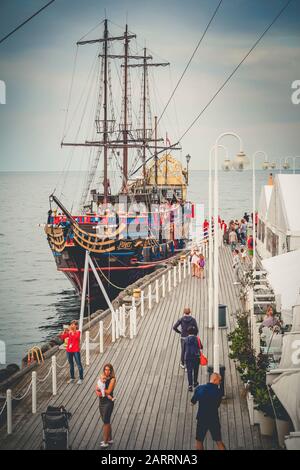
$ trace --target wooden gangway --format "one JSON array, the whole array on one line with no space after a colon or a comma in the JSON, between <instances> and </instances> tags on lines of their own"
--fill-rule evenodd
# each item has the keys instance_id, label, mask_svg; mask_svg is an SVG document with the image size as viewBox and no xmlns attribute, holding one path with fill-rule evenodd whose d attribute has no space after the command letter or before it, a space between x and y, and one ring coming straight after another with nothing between
<instances>
[{"instance_id":1,"label":"wooden gangway","mask_svg":"<svg viewBox=\"0 0 300 470\"><path fill-rule=\"evenodd\" d=\"M192 395L188 390L186 372L179 367L180 349L180 338L171 327L182 314L184 307L190 307L197 320L205 353L212 365L213 331L208 328L208 279L200 280L188 275L177 287L153 305L150 311L146 308L142 319L138 314L137 325L137 336L133 339L126 337L112 343L108 328L110 319L105 318L104 327L106 332L104 353L100 354L98 348L91 351L90 364L86 369L83 385L67 384L68 366L58 368L58 394L53 398L51 390L51 375L42 383L38 383L37 413L32 415L30 394L22 400L13 412L13 433L7 437L5 425L0 431L0 449L39 449L42 442L42 423L40 414L49 405L64 405L72 414L70 421L70 442L73 449L100 449L102 423L100 418L95 388L97 376L106 362L112 363L116 371L117 383L115 394L116 398L112 421L114 443L112 449L149 449L179 450L194 449L197 407L192 407L190 401ZM220 329L220 362L226 367L225 378L226 399L221 403L220 412L223 439L228 449L268 449L276 446L271 440L261 436L258 425L250 426L246 400L243 396L243 385L240 380L234 362L228 358L229 350L227 335L235 326L234 313L242 307L238 296L239 287L233 284L232 256L228 247L221 247L220 252L220 302L228 306L228 329ZM49 367L49 361L38 368L38 380L46 377ZM28 373L13 394L26 389L31 380ZM207 367L202 367L199 376L200 383L207 383ZM60 366L65 363L65 351L58 351L57 362ZM204 444L207 450L215 448L209 433ZM90 337L96 336L98 329L96 324L90 331Z\"/></svg>"}]
</instances>

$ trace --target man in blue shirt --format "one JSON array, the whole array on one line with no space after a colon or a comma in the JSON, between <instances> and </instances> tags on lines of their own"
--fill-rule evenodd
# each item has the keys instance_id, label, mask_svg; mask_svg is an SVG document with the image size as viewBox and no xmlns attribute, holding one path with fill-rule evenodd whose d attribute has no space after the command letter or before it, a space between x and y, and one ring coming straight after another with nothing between
<instances>
[{"instance_id":1,"label":"man in blue shirt","mask_svg":"<svg viewBox=\"0 0 300 470\"><path fill-rule=\"evenodd\" d=\"M193 405L199 402L199 406L197 415L196 446L196 450L204 450L203 444L207 431L210 431L212 438L216 443L219 450L225 450L225 446L221 437L221 430L218 411L222 398L222 393L219 387L222 379L220 375L221 374L213 373L210 378L210 382L204 385L199 385L195 390L191 402Z\"/></svg>"}]
</instances>

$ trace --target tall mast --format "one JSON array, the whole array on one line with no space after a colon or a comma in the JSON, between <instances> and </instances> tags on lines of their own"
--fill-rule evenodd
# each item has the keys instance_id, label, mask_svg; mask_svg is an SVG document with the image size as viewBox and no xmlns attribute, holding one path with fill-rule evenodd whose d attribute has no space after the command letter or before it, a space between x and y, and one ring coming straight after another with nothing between
<instances>
[{"instance_id":1,"label":"tall mast","mask_svg":"<svg viewBox=\"0 0 300 470\"><path fill-rule=\"evenodd\" d=\"M146 178L146 81L147 65L147 61L146 48L144 48L143 71L143 154L142 158L143 164L143 178L144 184L145 186Z\"/></svg>"},{"instance_id":2,"label":"tall mast","mask_svg":"<svg viewBox=\"0 0 300 470\"><path fill-rule=\"evenodd\" d=\"M155 130L154 128L155 134L155 158L154 156L155 162L155 183L157 186L158 180L158 163L157 146L157 116L155 116Z\"/></svg>"},{"instance_id":3,"label":"tall mast","mask_svg":"<svg viewBox=\"0 0 300 470\"><path fill-rule=\"evenodd\" d=\"M103 135L104 147L104 178L103 182L104 190L104 204L108 203L107 202L108 196L108 148L107 144L108 138L108 128L107 115L108 111L107 106L108 81L108 36L107 19L105 19L104 26L104 99L103 103L104 115L104 123L103 121L104 129Z\"/></svg>"},{"instance_id":4,"label":"tall mast","mask_svg":"<svg viewBox=\"0 0 300 470\"><path fill-rule=\"evenodd\" d=\"M128 51L129 47L128 30L128 25L126 24L124 39L124 118L123 141L124 145L123 154L123 191L126 191L128 179L128 149L127 145L128 141L127 127L127 123L128 93Z\"/></svg>"}]
</instances>

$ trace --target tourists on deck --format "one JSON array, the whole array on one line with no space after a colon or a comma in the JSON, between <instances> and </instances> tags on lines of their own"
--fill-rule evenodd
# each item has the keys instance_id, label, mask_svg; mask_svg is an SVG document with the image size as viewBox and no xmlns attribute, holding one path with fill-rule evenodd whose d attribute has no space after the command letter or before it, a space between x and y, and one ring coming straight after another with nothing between
<instances>
[{"instance_id":1,"label":"tourists on deck","mask_svg":"<svg viewBox=\"0 0 300 470\"><path fill-rule=\"evenodd\" d=\"M219 387L222 379L220 374L213 373L210 378L210 382L204 385L199 385L195 390L191 402L193 405L199 402L199 406L196 421L197 419L196 438L196 450L204 450L203 443L208 430L209 431L219 450L225 450L225 446L222 440L221 433L221 429L218 411L222 398L222 393Z\"/></svg>"},{"instance_id":2,"label":"tourists on deck","mask_svg":"<svg viewBox=\"0 0 300 470\"><path fill-rule=\"evenodd\" d=\"M191 316L191 312L190 308L185 307L187 308L184 308L184 315L174 324L173 329L176 332L181 335L181 354L180 367L185 368L184 349L184 343L185 339L188 335L188 328L192 326L196 328L198 334L198 326L196 320ZM177 329L180 325L181 329Z\"/></svg>"},{"instance_id":3,"label":"tourists on deck","mask_svg":"<svg viewBox=\"0 0 300 470\"><path fill-rule=\"evenodd\" d=\"M184 341L184 357L187 371L188 381L188 389L191 393L194 388L198 386L198 376L200 363L200 359L201 349L203 349L200 339L196 336L198 332L196 326L190 326L187 330L188 335Z\"/></svg>"},{"instance_id":4,"label":"tourists on deck","mask_svg":"<svg viewBox=\"0 0 300 470\"><path fill-rule=\"evenodd\" d=\"M240 230L240 223L236 218L235 223L235 229L237 236L238 243L241 243Z\"/></svg>"},{"instance_id":5,"label":"tourists on deck","mask_svg":"<svg viewBox=\"0 0 300 470\"><path fill-rule=\"evenodd\" d=\"M247 254L245 249L243 248L241 248L240 252L240 256L242 264L245 265L247 261Z\"/></svg>"},{"instance_id":6,"label":"tourists on deck","mask_svg":"<svg viewBox=\"0 0 300 470\"><path fill-rule=\"evenodd\" d=\"M253 237L251 234L248 238L247 242L248 254L250 258L253 256Z\"/></svg>"},{"instance_id":7,"label":"tourists on deck","mask_svg":"<svg viewBox=\"0 0 300 470\"><path fill-rule=\"evenodd\" d=\"M73 320L70 325L68 330L66 330L61 334L59 336L63 341L68 340L66 350L67 358L69 363L70 371L70 378L68 383L73 383L75 379L74 370L74 358L77 365L79 373L79 379L77 384L82 384L83 380L83 369L81 361L80 347L80 343L81 333L78 329L78 322L75 320Z\"/></svg>"},{"instance_id":8,"label":"tourists on deck","mask_svg":"<svg viewBox=\"0 0 300 470\"><path fill-rule=\"evenodd\" d=\"M229 243L231 247L232 253L236 248L238 241L237 235L235 230L231 230L229 233Z\"/></svg>"},{"instance_id":9,"label":"tourists on deck","mask_svg":"<svg viewBox=\"0 0 300 470\"><path fill-rule=\"evenodd\" d=\"M249 223L250 217L247 213L248 212L245 212L243 218L243 220L244 218L246 222Z\"/></svg>"},{"instance_id":10,"label":"tourists on deck","mask_svg":"<svg viewBox=\"0 0 300 470\"><path fill-rule=\"evenodd\" d=\"M199 275L200 279L204 279L205 260L205 258L203 254L201 253L199 257Z\"/></svg>"},{"instance_id":11,"label":"tourists on deck","mask_svg":"<svg viewBox=\"0 0 300 470\"><path fill-rule=\"evenodd\" d=\"M247 229L247 225L244 218L243 220L242 218L239 230L240 236L241 244L245 246L246 245Z\"/></svg>"},{"instance_id":12,"label":"tourists on deck","mask_svg":"<svg viewBox=\"0 0 300 470\"><path fill-rule=\"evenodd\" d=\"M98 382L96 388L96 393L99 398L99 409L101 418L103 422L103 440L100 444L101 448L107 448L108 446L113 444L112 434L112 430L110 422L111 416L113 411L114 405L113 393L116 385L116 381L115 374L112 364L105 364L103 370L103 374L105 377L105 395L103 398L101 391L98 390Z\"/></svg>"},{"instance_id":13,"label":"tourists on deck","mask_svg":"<svg viewBox=\"0 0 300 470\"><path fill-rule=\"evenodd\" d=\"M191 261L192 273L192 277L199 277L199 252L195 250L191 253Z\"/></svg>"},{"instance_id":14,"label":"tourists on deck","mask_svg":"<svg viewBox=\"0 0 300 470\"><path fill-rule=\"evenodd\" d=\"M235 279L234 284L238 284L240 283L239 278L239 272L241 267L239 250L237 249L235 249L233 253L233 262L232 267L234 270L234 277Z\"/></svg>"},{"instance_id":15,"label":"tourists on deck","mask_svg":"<svg viewBox=\"0 0 300 470\"><path fill-rule=\"evenodd\" d=\"M265 327L272 328L275 326L280 324L279 320L274 314L273 307L270 305L268 305L266 311L266 313L264 319L259 328L259 332L261 333L263 328Z\"/></svg>"}]
</instances>

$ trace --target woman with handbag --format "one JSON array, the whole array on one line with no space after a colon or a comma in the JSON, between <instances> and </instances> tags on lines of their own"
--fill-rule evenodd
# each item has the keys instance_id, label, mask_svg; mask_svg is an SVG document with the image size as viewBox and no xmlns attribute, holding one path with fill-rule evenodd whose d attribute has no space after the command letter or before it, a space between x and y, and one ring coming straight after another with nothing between
<instances>
[{"instance_id":1,"label":"woman with handbag","mask_svg":"<svg viewBox=\"0 0 300 470\"><path fill-rule=\"evenodd\" d=\"M197 336L197 330L194 326L190 326L187 331L188 335L184 341L184 354L185 362L187 370L188 384L189 384L188 389L191 393L193 390L193 385L195 389L198 385L198 377L200 362L201 353L202 345L200 340Z\"/></svg>"}]
</instances>

